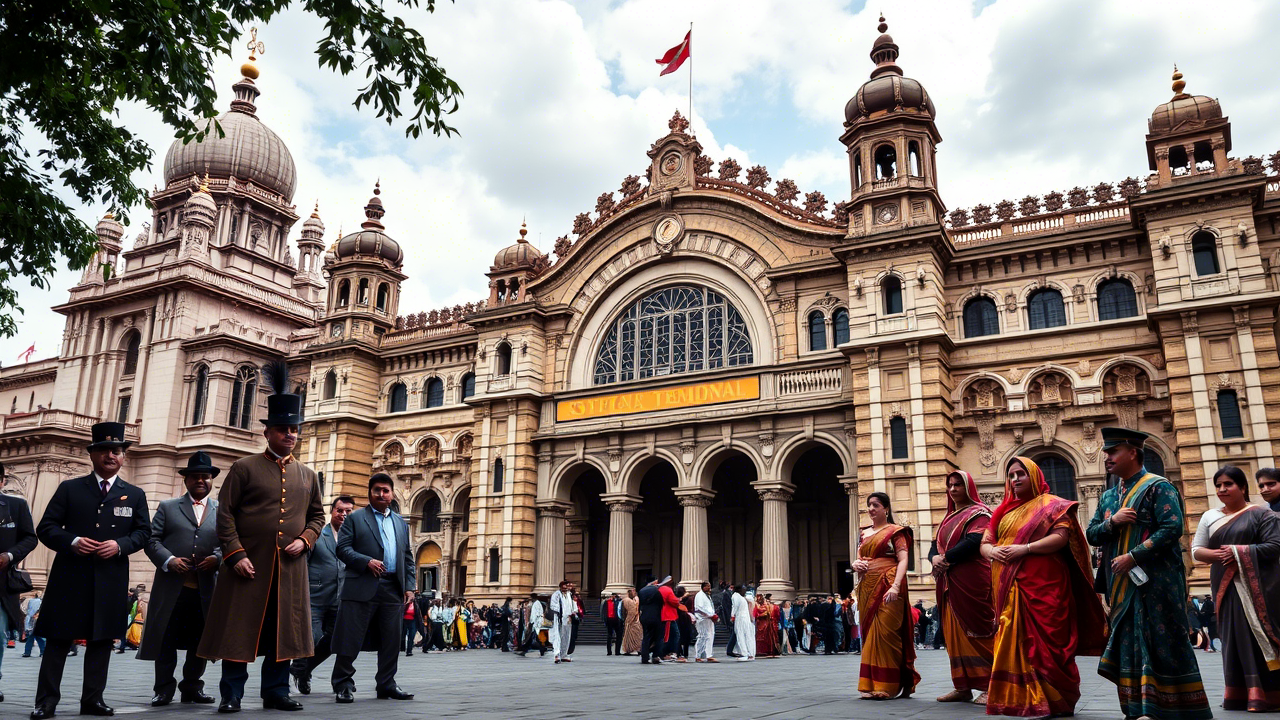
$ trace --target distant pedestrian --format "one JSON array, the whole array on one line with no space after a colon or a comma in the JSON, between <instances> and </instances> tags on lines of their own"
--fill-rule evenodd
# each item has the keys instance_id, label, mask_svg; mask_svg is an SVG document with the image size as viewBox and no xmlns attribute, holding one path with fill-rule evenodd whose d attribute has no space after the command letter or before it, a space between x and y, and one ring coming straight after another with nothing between
<instances>
[{"instance_id":1,"label":"distant pedestrian","mask_svg":"<svg viewBox=\"0 0 1280 720\"><path fill-rule=\"evenodd\" d=\"M34 596L28 599L25 614L24 632L26 637L23 657L31 657L31 653L34 643L38 645L42 657L46 645L45 638L35 635L34 629L41 605L43 601L38 590Z\"/></svg>"},{"instance_id":2,"label":"distant pedestrian","mask_svg":"<svg viewBox=\"0 0 1280 720\"><path fill-rule=\"evenodd\" d=\"M605 623L606 631L606 655L622 654L623 625L622 614L622 601L619 593L615 592L602 600L600 606L600 616Z\"/></svg>"}]
</instances>

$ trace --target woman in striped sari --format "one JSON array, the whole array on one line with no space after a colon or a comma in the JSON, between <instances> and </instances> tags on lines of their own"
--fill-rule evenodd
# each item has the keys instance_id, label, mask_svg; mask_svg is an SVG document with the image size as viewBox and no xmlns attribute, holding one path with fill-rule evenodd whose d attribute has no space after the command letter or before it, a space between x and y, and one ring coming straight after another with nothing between
<instances>
[{"instance_id":1,"label":"woman in striped sari","mask_svg":"<svg viewBox=\"0 0 1280 720\"><path fill-rule=\"evenodd\" d=\"M911 529L894 524L889 496L882 492L874 492L868 498L867 505L872 527L862 530L859 558L852 566L858 575L857 594L864 641L858 686L862 699L881 700L910 697L921 679L915 670L914 630L906 584L906 574L909 561L912 536Z\"/></svg>"}]
</instances>

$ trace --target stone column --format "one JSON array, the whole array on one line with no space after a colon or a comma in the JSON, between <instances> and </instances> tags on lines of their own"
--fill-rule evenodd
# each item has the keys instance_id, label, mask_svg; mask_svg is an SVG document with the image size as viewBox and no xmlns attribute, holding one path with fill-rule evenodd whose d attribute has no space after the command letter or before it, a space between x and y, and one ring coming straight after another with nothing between
<instances>
[{"instance_id":1,"label":"stone column","mask_svg":"<svg viewBox=\"0 0 1280 720\"><path fill-rule=\"evenodd\" d=\"M790 578L789 551L788 504L793 495L791 486L779 486L757 489L763 503L762 556L763 576L760 585L761 592L772 592L783 598L791 598L794 594L794 586Z\"/></svg>"},{"instance_id":2,"label":"stone column","mask_svg":"<svg viewBox=\"0 0 1280 720\"><path fill-rule=\"evenodd\" d=\"M699 488L691 492L677 492L678 500L683 509L682 557L680 583L692 592L694 588L699 588L704 581L709 581L709 545L707 515L707 509L713 500L714 492Z\"/></svg>"},{"instance_id":3,"label":"stone column","mask_svg":"<svg viewBox=\"0 0 1280 720\"><path fill-rule=\"evenodd\" d=\"M442 540L440 565L440 574L438 578L438 588L440 597L447 593L452 591L453 552L457 530L460 526L460 513L440 513Z\"/></svg>"},{"instance_id":4,"label":"stone column","mask_svg":"<svg viewBox=\"0 0 1280 720\"><path fill-rule=\"evenodd\" d=\"M610 511L610 519L605 594L616 592L625 595L626 589L632 587L634 570L633 561L633 514L641 503L638 497L622 496L604 499Z\"/></svg>"},{"instance_id":5,"label":"stone column","mask_svg":"<svg viewBox=\"0 0 1280 720\"><path fill-rule=\"evenodd\" d=\"M541 594L549 594L557 590L559 583L564 578L564 551L567 526L566 517L570 506L556 500L537 505L535 580L535 591Z\"/></svg>"},{"instance_id":6,"label":"stone column","mask_svg":"<svg viewBox=\"0 0 1280 720\"><path fill-rule=\"evenodd\" d=\"M850 475L842 475L837 478L842 485L848 497L849 531L849 541L850 563L858 559L860 547L860 514L861 508L859 496L859 487L857 477Z\"/></svg>"}]
</instances>

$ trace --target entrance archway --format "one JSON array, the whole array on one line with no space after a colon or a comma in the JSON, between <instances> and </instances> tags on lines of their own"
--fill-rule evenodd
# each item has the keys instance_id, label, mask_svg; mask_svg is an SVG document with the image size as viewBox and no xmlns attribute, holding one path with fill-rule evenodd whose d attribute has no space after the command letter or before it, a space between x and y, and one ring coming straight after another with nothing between
<instances>
[{"instance_id":1,"label":"entrance archway","mask_svg":"<svg viewBox=\"0 0 1280 720\"><path fill-rule=\"evenodd\" d=\"M598 469L589 465L574 479L570 492L572 507L569 515L565 542L564 577L577 583L583 597L598 597L605 586L608 554L609 510L601 498L606 491L606 480Z\"/></svg>"},{"instance_id":2,"label":"entrance archway","mask_svg":"<svg viewBox=\"0 0 1280 720\"><path fill-rule=\"evenodd\" d=\"M726 454L712 472L711 488L716 492L712 504L707 508L709 575L713 584L723 581L733 583L759 583L763 576L762 531L763 521L763 504L753 484L757 479L756 465L747 456L732 450Z\"/></svg>"},{"instance_id":3,"label":"entrance archway","mask_svg":"<svg viewBox=\"0 0 1280 720\"><path fill-rule=\"evenodd\" d=\"M428 541L419 548L417 555L417 568L418 590L425 593L430 592L439 593L439 580L440 562L442 555L442 549L434 542Z\"/></svg>"},{"instance_id":4,"label":"entrance archway","mask_svg":"<svg viewBox=\"0 0 1280 720\"><path fill-rule=\"evenodd\" d=\"M851 567L849 500L838 478L844 473L843 463L837 452L829 446L816 443L798 451L787 480L796 487L788 509L791 577L799 594L836 591L844 595L853 590L853 576L846 571Z\"/></svg>"},{"instance_id":5,"label":"entrance archway","mask_svg":"<svg viewBox=\"0 0 1280 720\"><path fill-rule=\"evenodd\" d=\"M674 493L678 478L675 468L664 459L654 459L641 478L639 492L642 502L634 514L633 527L633 582L636 587L643 587L649 575L661 578L667 575L678 577L681 573L682 531L682 510Z\"/></svg>"},{"instance_id":6,"label":"entrance archway","mask_svg":"<svg viewBox=\"0 0 1280 720\"><path fill-rule=\"evenodd\" d=\"M455 570L455 576L453 586L453 597L465 597L467 586L469 562L469 542L465 538L458 547L456 555Z\"/></svg>"}]
</instances>

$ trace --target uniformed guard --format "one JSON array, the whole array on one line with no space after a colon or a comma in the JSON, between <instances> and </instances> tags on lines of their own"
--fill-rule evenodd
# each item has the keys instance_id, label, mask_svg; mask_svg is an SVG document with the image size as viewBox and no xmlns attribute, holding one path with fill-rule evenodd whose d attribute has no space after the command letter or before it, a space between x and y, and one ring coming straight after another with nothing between
<instances>
[{"instance_id":1,"label":"uniformed guard","mask_svg":"<svg viewBox=\"0 0 1280 720\"><path fill-rule=\"evenodd\" d=\"M128 446L123 423L106 422L92 425L92 443L87 448L94 470L89 475L64 481L55 490L36 529L39 540L56 554L49 575L44 600L34 633L48 639L38 678L33 720L54 716L60 697L60 685L67 655L76 639L87 640L80 710L81 715L111 716L115 712L103 701L113 640L125 637L128 621L129 555L145 548L150 535L149 513L145 493L119 476Z\"/></svg>"}]
</instances>

